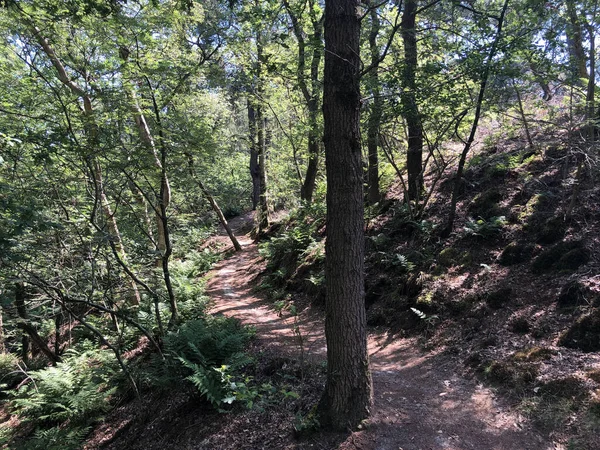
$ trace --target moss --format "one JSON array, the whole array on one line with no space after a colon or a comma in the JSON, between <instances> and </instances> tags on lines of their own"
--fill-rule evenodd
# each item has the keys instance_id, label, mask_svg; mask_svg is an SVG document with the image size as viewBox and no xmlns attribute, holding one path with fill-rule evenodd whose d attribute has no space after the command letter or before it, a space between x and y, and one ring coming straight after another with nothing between
<instances>
[{"instance_id":1,"label":"moss","mask_svg":"<svg viewBox=\"0 0 600 450\"><path fill-rule=\"evenodd\" d=\"M532 196L526 204L524 209L519 216L520 220L524 222L526 229L536 233L543 227L549 216L552 216L558 204L558 200L555 195L548 193L540 193Z\"/></svg>"},{"instance_id":2,"label":"moss","mask_svg":"<svg viewBox=\"0 0 600 450\"><path fill-rule=\"evenodd\" d=\"M499 309L503 307L511 299L513 292L512 288L508 287L503 287L489 293L485 296L485 300L488 306L495 309Z\"/></svg>"},{"instance_id":3,"label":"moss","mask_svg":"<svg viewBox=\"0 0 600 450\"><path fill-rule=\"evenodd\" d=\"M557 353L556 351L548 348L542 347L532 347L513 353L513 359L517 361L529 361L527 362L536 361L547 360Z\"/></svg>"},{"instance_id":4,"label":"moss","mask_svg":"<svg viewBox=\"0 0 600 450\"><path fill-rule=\"evenodd\" d=\"M585 302L585 288L579 281L575 280L576 281L571 281L564 285L557 299L557 303L560 308L564 308L577 307Z\"/></svg>"},{"instance_id":5,"label":"moss","mask_svg":"<svg viewBox=\"0 0 600 450\"><path fill-rule=\"evenodd\" d=\"M581 318L574 323L569 330L562 335L559 340L559 345L569 348L579 349L585 352L593 352L600 351L600 310L596 310L591 313Z\"/></svg>"},{"instance_id":6,"label":"moss","mask_svg":"<svg viewBox=\"0 0 600 450\"><path fill-rule=\"evenodd\" d=\"M472 264L472 256L470 252L466 251L460 252L456 249L452 247L448 247L441 251L438 256L438 262L442 267L448 268L454 266L466 266Z\"/></svg>"},{"instance_id":7,"label":"moss","mask_svg":"<svg viewBox=\"0 0 600 450\"><path fill-rule=\"evenodd\" d=\"M469 211L473 216L488 219L495 216L501 216L502 212L498 204L502 200L503 196L499 190L495 189L490 189L476 196L469 206Z\"/></svg>"},{"instance_id":8,"label":"moss","mask_svg":"<svg viewBox=\"0 0 600 450\"><path fill-rule=\"evenodd\" d=\"M544 244L551 244L563 239L567 228L567 225L562 217L555 216L547 220L542 226L538 234L536 239L537 243Z\"/></svg>"},{"instance_id":9,"label":"moss","mask_svg":"<svg viewBox=\"0 0 600 450\"><path fill-rule=\"evenodd\" d=\"M444 249L439 253L438 258L438 263L445 267L450 267L456 264L457 259L458 261L459 254L458 250L452 247L449 247Z\"/></svg>"},{"instance_id":10,"label":"moss","mask_svg":"<svg viewBox=\"0 0 600 450\"><path fill-rule=\"evenodd\" d=\"M516 385L524 385L532 383L536 380L538 373L538 369L535 365L527 364L520 364L510 361L494 361L484 369L484 374L491 382L501 384L509 384L512 388Z\"/></svg>"},{"instance_id":11,"label":"moss","mask_svg":"<svg viewBox=\"0 0 600 450\"><path fill-rule=\"evenodd\" d=\"M527 261L532 257L534 246L527 243L511 242L508 246L504 248L499 258L499 263L504 266L509 266Z\"/></svg>"},{"instance_id":12,"label":"moss","mask_svg":"<svg viewBox=\"0 0 600 450\"><path fill-rule=\"evenodd\" d=\"M542 273L554 271L573 271L590 260L590 252L586 249L581 241L571 241L569 242L561 242L542 252L534 261L532 265L532 271L535 273Z\"/></svg>"},{"instance_id":13,"label":"moss","mask_svg":"<svg viewBox=\"0 0 600 450\"><path fill-rule=\"evenodd\" d=\"M564 271L569 272L577 270L581 266L586 264L590 259L590 252L585 248L576 248L570 251L561 256L555 267L560 271Z\"/></svg>"}]
</instances>

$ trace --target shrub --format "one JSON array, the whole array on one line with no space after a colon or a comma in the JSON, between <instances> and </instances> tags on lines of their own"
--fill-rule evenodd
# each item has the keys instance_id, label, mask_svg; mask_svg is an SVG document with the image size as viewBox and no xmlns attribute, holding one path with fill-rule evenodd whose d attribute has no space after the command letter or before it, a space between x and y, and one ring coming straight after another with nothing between
<instances>
[{"instance_id":1,"label":"shrub","mask_svg":"<svg viewBox=\"0 0 600 450\"><path fill-rule=\"evenodd\" d=\"M29 372L28 376L31 382L19 389L11 403L12 408L24 422L32 422L37 428L32 438L27 441L26 448L37 449L77 449L88 432L90 425L109 409L112 396L118 390L120 373L113 354L105 350L93 350L85 349L81 352L71 349L66 352L64 360L55 366Z\"/></svg>"},{"instance_id":2,"label":"shrub","mask_svg":"<svg viewBox=\"0 0 600 450\"><path fill-rule=\"evenodd\" d=\"M190 321L181 326L179 330L164 337L164 351L165 359L155 356L153 363L147 373L143 374L148 382L158 387L169 388L185 379L191 382L198 390L215 408L219 408L223 403L230 403L235 399L232 382L232 375L236 369L249 361L242 352L251 334L251 330L242 327L238 321L232 318L210 316L205 318Z\"/></svg>"},{"instance_id":3,"label":"shrub","mask_svg":"<svg viewBox=\"0 0 600 450\"><path fill-rule=\"evenodd\" d=\"M0 353L0 386L6 386L12 384L13 380L17 377L18 365L19 358L11 353Z\"/></svg>"},{"instance_id":4,"label":"shrub","mask_svg":"<svg viewBox=\"0 0 600 450\"><path fill-rule=\"evenodd\" d=\"M313 266L323 261L324 254L319 231L325 224L325 206L322 202L309 205L303 205L291 214L287 223L279 234L259 246L259 252L267 261L267 269L269 273L264 282L270 289L283 286L296 272L297 268L306 262Z\"/></svg>"},{"instance_id":5,"label":"shrub","mask_svg":"<svg viewBox=\"0 0 600 450\"><path fill-rule=\"evenodd\" d=\"M109 399L116 392L115 381L118 372L113 353L103 350L86 350L80 353L72 349L67 351L67 355L62 362L53 367L48 367L40 370L29 372L28 376L32 382L20 388L12 402L12 406L23 420L29 420L39 424L55 424L64 422L68 420L74 422L85 422L89 419L93 419L109 407Z\"/></svg>"},{"instance_id":6,"label":"shrub","mask_svg":"<svg viewBox=\"0 0 600 450\"><path fill-rule=\"evenodd\" d=\"M499 235L506 223L506 219L505 216L494 216L487 220L482 218L477 220L469 219L463 230L465 236L475 236L487 238Z\"/></svg>"}]
</instances>

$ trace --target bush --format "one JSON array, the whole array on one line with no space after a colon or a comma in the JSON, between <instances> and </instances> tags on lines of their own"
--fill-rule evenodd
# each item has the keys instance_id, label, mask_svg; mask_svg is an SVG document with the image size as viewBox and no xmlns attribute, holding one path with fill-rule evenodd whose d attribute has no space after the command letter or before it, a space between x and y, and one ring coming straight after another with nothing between
<instances>
[{"instance_id":1,"label":"bush","mask_svg":"<svg viewBox=\"0 0 600 450\"><path fill-rule=\"evenodd\" d=\"M148 382L156 386L169 389L185 379L191 382L198 390L215 408L219 408L223 403L230 403L236 398L232 396L232 374L238 368L248 361L242 352L251 334L250 330L242 327L237 320L231 318L210 316L205 318L190 321L182 325L178 331L168 334L164 339L164 353L165 359L156 356L148 372L144 374Z\"/></svg>"},{"instance_id":2,"label":"bush","mask_svg":"<svg viewBox=\"0 0 600 450\"><path fill-rule=\"evenodd\" d=\"M73 349L67 351L64 360L55 366L29 372L30 383L20 388L11 403L11 407L19 416L23 422L32 422L37 428L32 438L27 442L26 447L33 449L74 449L79 448L92 423L99 419L100 415L108 410L111 398L118 388L119 374L117 365L113 353L103 350L84 350L80 352Z\"/></svg>"},{"instance_id":3,"label":"bush","mask_svg":"<svg viewBox=\"0 0 600 450\"><path fill-rule=\"evenodd\" d=\"M325 206L322 202L309 205L304 205L292 213L279 235L260 245L259 252L267 261L267 270L269 274L265 280L265 285L271 289L284 286L288 280L305 261L309 259L311 265L318 264L324 260L324 254L319 231L325 224Z\"/></svg>"},{"instance_id":4,"label":"bush","mask_svg":"<svg viewBox=\"0 0 600 450\"><path fill-rule=\"evenodd\" d=\"M4 387L12 384L14 380L18 377L17 370L18 372L18 357L11 353L0 353L0 387Z\"/></svg>"},{"instance_id":5,"label":"bush","mask_svg":"<svg viewBox=\"0 0 600 450\"><path fill-rule=\"evenodd\" d=\"M58 365L27 373L32 382L20 388L12 402L13 407L22 420L28 420L38 424L58 424L68 420L72 422L86 422L108 409L110 397L116 392L115 379L118 372L113 353L103 350L86 350L79 354L76 350L68 350L63 362L57 363Z\"/></svg>"}]
</instances>

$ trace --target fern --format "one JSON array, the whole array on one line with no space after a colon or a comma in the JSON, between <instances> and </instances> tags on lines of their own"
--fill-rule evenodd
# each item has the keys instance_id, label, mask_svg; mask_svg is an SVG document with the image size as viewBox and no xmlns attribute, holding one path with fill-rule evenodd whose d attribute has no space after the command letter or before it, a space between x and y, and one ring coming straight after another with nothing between
<instances>
[{"instance_id":1,"label":"fern","mask_svg":"<svg viewBox=\"0 0 600 450\"><path fill-rule=\"evenodd\" d=\"M248 362L248 359L242 352L251 334L251 330L241 327L237 320L230 318L210 316L186 323L177 331L166 336L164 340L164 352L166 360L155 358L151 369L144 374L148 382L157 387L170 388L184 379L192 383L200 393L217 409L221 408L224 403L230 403L235 397L233 393L234 386L231 381L231 373Z\"/></svg>"},{"instance_id":2,"label":"fern","mask_svg":"<svg viewBox=\"0 0 600 450\"><path fill-rule=\"evenodd\" d=\"M103 412L108 408L110 398L117 389L114 385L114 379L117 373L112 355L105 351L85 351L79 354L73 351L69 351L64 361L55 366L32 372L28 374L32 382L19 390L12 402L13 408L23 420L28 420L37 424L50 423L61 423L68 420L82 422Z\"/></svg>"},{"instance_id":3,"label":"fern","mask_svg":"<svg viewBox=\"0 0 600 450\"><path fill-rule=\"evenodd\" d=\"M28 441L23 447L28 450L75 450L80 449L83 441L90 430L90 427L69 427L67 428L54 427L44 430L39 428L34 434L33 438Z\"/></svg>"},{"instance_id":4,"label":"fern","mask_svg":"<svg viewBox=\"0 0 600 450\"><path fill-rule=\"evenodd\" d=\"M500 233L506 224L506 220L505 216L491 217L488 221L482 219L474 220L470 218L463 230L465 236L477 236L485 238L491 237Z\"/></svg>"}]
</instances>

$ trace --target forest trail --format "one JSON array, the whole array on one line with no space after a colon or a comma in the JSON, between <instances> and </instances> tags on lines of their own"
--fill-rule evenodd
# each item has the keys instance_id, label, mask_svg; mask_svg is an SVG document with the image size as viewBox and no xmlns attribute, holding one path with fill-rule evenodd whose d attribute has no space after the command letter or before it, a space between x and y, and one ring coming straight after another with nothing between
<instances>
[{"instance_id":1,"label":"forest trail","mask_svg":"<svg viewBox=\"0 0 600 450\"><path fill-rule=\"evenodd\" d=\"M550 442L532 428L525 419L488 389L472 379L467 379L458 372L459 362L455 357L437 352L427 353L421 350L413 339L398 338L372 332L368 338L374 389L374 407L371 423L365 430L352 433L338 448L370 450L419 450L440 449L463 450L554 450L564 449L562 445ZM288 313L278 314L272 305L253 291L251 282L264 267L256 245L248 235L237 235L244 250L220 262L209 274L208 292L214 303L211 313L236 317L245 324L255 327L257 340L279 354L298 358L305 355L308 360L319 362L327 360L323 321L315 311L304 310L295 318ZM300 345L298 335L302 337L304 345Z\"/></svg>"}]
</instances>

